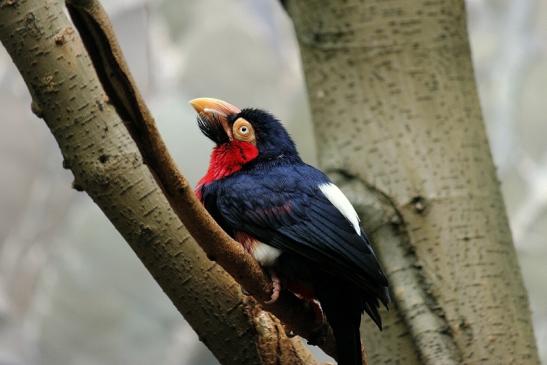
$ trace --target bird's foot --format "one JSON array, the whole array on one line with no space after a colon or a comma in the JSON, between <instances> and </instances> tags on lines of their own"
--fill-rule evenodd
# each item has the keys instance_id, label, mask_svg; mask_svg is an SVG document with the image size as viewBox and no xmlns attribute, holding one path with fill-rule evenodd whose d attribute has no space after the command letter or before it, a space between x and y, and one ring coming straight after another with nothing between
<instances>
[{"instance_id":1,"label":"bird's foot","mask_svg":"<svg viewBox=\"0 0 547 365\"><path fill-rule=\"evenodd\" d=\"M270 275L272 280L272 284L273 288L271 298L267 301L263 302L268 305L275 303L279 297L281 289L281 283L279 278L274 270L270 271Z\"/></svg>"}]
</instances>

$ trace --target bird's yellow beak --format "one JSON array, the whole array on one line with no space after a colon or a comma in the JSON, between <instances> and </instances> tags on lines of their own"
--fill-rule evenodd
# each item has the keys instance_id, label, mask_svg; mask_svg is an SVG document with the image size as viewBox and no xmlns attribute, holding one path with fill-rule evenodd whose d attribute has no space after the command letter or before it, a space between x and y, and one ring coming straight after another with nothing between
<instances>
[{"instance_id":1,"label":"bird's yellow beak","mask_svg":"<svg viewBox=\"0 0 547 365\"><path fill-rule=\"evenodd\" d=\"M237 114L241 111L239 108L227 102L218 99L210 98L197 98L190 101L190 103L195 110L198 114L207 113L215 114L216 116L225 118L230 115Z\"/></svg>"},{"instance_id":2,"label":"bird's yellow beak","mask_svg":"<svg viewBox=\"0 0 547 365\"><path fill-rule=\"evenodd\" d=\"M237 114L241 112L239 108L227 102L218 99L210 98L198 98L192 100L189 102L198 114L198 119L201 120L200 125L202 132L217 143L222 140L217 127L220 123L220 126L230 141L233 137L232 131L228 119L229 116Z\"/></svg>"}]
</instances>

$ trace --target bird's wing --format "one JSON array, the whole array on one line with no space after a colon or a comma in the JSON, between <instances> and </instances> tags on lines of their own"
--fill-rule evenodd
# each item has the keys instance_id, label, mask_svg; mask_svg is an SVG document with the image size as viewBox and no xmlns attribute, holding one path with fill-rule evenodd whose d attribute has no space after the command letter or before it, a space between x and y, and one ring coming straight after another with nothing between
<instances>
[{"instance_id":1,"label":"bird's wing","mask_svg":"<svg viewBox=\"0 0 547 365\"><path fill-rule=\"evenodd\" d=\"M323 174L314 169L313 173L292 170L276 174L243 176L228 180L217 196L217 210L226 222L237 230L248 232L261 241L279 249L301 255L318 264L355 283L360 287L370 290L384 292L387 282L366 236L359 228L357 216L353 208L339 189L334 186L334 195L325 190L325 186L331 184Z\"/></svg>"}]
</instances>

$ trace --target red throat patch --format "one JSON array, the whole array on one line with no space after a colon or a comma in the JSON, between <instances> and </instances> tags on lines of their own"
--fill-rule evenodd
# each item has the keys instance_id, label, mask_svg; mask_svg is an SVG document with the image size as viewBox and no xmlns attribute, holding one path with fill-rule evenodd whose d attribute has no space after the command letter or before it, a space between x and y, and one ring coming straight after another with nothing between
<instances>
[{"instance_id":1,"label":"red throat patch","mask_svg":"<svg viewBox=\"0 0 547 365\"><path fill-rule=\"evenodd\" d=\"M195 189L195 193L201 201L201 189L204 185L228 176L240 170L243 165L255 159L258 155L258 150L256 146L248 142L234 140L229 143L223 144L214 148L212 152L207 173L199 181Z\"/></svg>"}]
</instances>

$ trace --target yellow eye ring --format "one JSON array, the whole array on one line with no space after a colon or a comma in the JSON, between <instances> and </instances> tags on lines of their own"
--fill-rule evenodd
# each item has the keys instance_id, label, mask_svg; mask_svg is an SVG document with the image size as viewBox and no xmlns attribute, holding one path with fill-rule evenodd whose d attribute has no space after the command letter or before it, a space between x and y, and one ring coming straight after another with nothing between
<instances>
[{"instance_id":1,"label":"yellow eye ring","mask_svg":"<svg viewBox=\"0 0 547 365\"><path fill-rule=\"evenodd\" d=\"M254 130L250 122L243 118L238 118L234 123L232 128L232 132L235 139L242 141L254 143L255 139L255 135Z\"/></svg>"}]
</instances>

